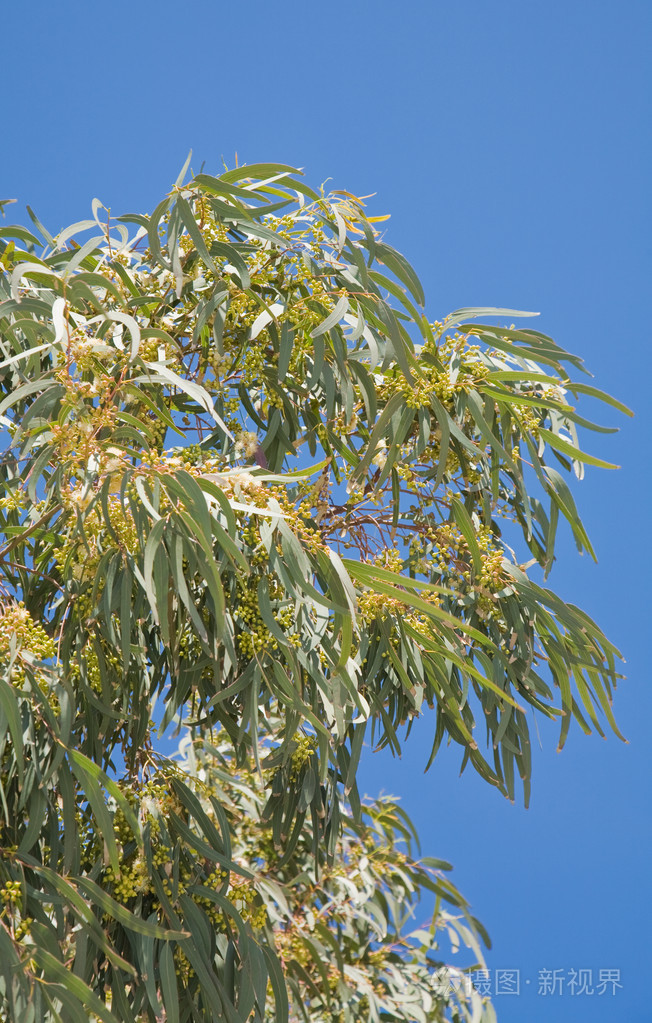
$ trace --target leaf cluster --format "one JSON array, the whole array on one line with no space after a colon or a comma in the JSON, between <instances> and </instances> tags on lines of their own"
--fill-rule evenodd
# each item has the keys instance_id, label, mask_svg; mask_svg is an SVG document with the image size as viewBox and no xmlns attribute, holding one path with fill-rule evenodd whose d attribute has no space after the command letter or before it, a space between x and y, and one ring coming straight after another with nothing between
<instances>
[{"instance_id":1,"label":"leaf cluster","mask_svg":"<svg viewBox=\"0 0 652 1023\"><path fill-rule=\"evenodd\" d=\"M559 521L568 523L579 549L593 553L567 480L588 465L608 466L579 446L577 428L604 430L576 412L580 395L628 410L581 379L582 362L538 331L471 322L524 315L512 310L461 310L441 322L427 320L422 286L408 261L385 241L357 196L314 192L288 166L258 165L179 181L151 214L114 218L95 200L92 217L53 237L42 227L0 227L0 419L5 444L0 470L0 589L5 625L0 630L0 766L5 910L0 919L5 1001L13 1018L139 1020L285 1019L434 1019L489 1013L434 954L442 927L477 950L477 923L454 921L439 899L469 915L451 883L399 847L408 826L394 803L362 804L355 779L365 739L400 752L404 729L422 713L433 715L432 760L443 742L457 743L467 763L512 799L520 776L527 797L532 767L526 709L560 720L560 746L573 719L585 731L616 728L611 709L619 653L590 618L547 588ZM406 938L403 923L421 890L438 899L432 928ZM176 767L160 755L159 735L181 725L193 741Z\"/></svg>"}]
</instances>

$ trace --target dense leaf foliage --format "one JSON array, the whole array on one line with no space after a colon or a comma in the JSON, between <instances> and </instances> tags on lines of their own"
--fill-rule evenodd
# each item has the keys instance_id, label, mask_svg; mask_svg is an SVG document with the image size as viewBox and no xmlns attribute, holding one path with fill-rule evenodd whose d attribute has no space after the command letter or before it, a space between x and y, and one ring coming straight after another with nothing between
<instances>
[{"instance_id":1,"label":"dense leaf foliage","mask_svg":"<svg viewBox=\"0 0 652 1023\"><path fill-rule=\"evenodd\" d=\"M615 725L610 707L619 654L589 617L545 587L560 519L567 521L580 550L592 551L566 479L604 461L579 449L577 426L602 430L578 414L574 402L581 394L628 410L581 379L582 362L533 329L472 324L477 317L512 320L514 310L462 310L439 323L427 320L422 287L411 265L384 240L358 197L314 192L287 166L259 165L179 182L151 215L114 218L96 200L92 217L52 237L42 226L0 228L0 414L4 441L0 507L0 693L1 999L8 1018L19 1020L189 1021L490 1019L493 1015L461 972L447 965L442 933L481 962L480 929L440 864L415 858L411 825L393 801L361 802L355 778L364 740L398 751L413 718L432 715L434 757L443 741L459 744L463 760L512 799L520 777L527 797L531 770L527 708L560 721L560 746L574 718L585 732ZM433 922L417 930L408 921L424 891L436 895ZM159 737L182 727L181 752L166 757Z\"/></svg>"}]
</instances>

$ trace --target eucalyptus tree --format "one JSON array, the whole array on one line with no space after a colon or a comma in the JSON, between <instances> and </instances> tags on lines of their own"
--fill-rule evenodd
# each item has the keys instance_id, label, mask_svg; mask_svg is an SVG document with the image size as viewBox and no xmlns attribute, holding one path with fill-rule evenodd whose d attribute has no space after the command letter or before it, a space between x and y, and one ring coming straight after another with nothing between
<instances>
[{"instance_id":1,"label":"eucalyptus tree","mask_svg":"<svg viewBox=\"0 0 652 1023\"><path fill-rule=\"evenodd\" d=\"M577 427L596 428L575 410L580 396L624 407L586 382L580 360L537 331L500 325L523 315L508 309L461 310L439 322L427 318L420 279L353 194L314 192L289 166L258 165L180 180L151 214L116 218L96 200L90 218L52 237L31 212L33 227L0 228L0 410L3 445L0 510L0 849L0 1002L4 1018L19 1021L306 1021L493 1019L493 1011L473 988L471 975L447 964L450 943L469 947L472 962L481 964L484 933L438 861L418 858L411 824L394 800L362 800L355 780L364 743L399 751L415 717L432 718L432 762L443 742L459 745L462 761L511 799L531 782L528 712L560 721L560 746L573 720L586 732L615 726L610 705L620 655L588 616L546 587L561 519L581 549L593 553L567 481L586 464L607 465L578 446ZM434 897L434 915L419 928L418 899Z\"/></svg>"}]
</instances>

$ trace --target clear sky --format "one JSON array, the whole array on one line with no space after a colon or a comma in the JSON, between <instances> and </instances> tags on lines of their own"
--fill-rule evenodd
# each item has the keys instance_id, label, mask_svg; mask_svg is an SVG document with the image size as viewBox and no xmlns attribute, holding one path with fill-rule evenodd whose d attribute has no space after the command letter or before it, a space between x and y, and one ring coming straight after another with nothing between
<instances>
[{"instance_id":1,"label":"clear sky","mask_svg":"<svg viewBox=\"0 0 652 1023\"><path fill-rule=\"evenodd\" d=\"M554 753L555 736L542 728L530 810L512 806L470 774L457 778L458 756L446 751L427 776L422 775L433 723L423 721L400 762L370 754L364 765L364 785L371 794L381 788L403 797L421 832L424 851L455 863L454 877L493 936L492 987L499 969L520 970L521 994L495 997L500 1022L652 1020L648 954L650 898L650 724L652 717L648 659L651 567L649 554L650 330L650 72L652 8L648 0L440 0L223 3L219 0L113 0L109 4L34 0L3 5L1 197L17 198L11 219L22 219L28 202L52 231L88 216L95 195L116 213L151 210L170 186L192 147L194 168L217 173L221 162L281 161L305 168L308 181L375 195L374 213L391 212L387 239L414 263L424 283L432 320L460 306L489 305L541 310L536 326L584 358L596 381L637 411L618 435L584 438L587 449L623 466L617 474L591 469L575 494L599 555L599 565L578 558L567 537L549 583L588 611L627 655L627 678L617 693L616 714L630 744L573 734L563 754ZM570 992L570 971L593 970L594 994ZM600 970L619 970L621 988L597 993ZM557 971L556 994L538 994L542 970Z\"/></svg>"}]
</instances>

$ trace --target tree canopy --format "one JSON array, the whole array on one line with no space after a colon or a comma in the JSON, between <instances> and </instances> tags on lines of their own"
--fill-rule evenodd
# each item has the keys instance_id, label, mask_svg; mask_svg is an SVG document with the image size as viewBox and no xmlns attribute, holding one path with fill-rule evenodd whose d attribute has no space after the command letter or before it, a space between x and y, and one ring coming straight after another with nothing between
<instances>
[{"instance_id":1,"label":"tree canopy","mask_svg":"<svg viewBox=\"0 0 652 1023\"><path fill-rule=\"evenodd\" d=\"M574 720L584 732L616 729L611 706L620 654L587 615L547 588L560 520L571 530L579 550L593 553L568 483L588 465L611 466L579 448L577 427L605 431L575 410L580 396L628 410L586 381L581 360L535 329L514 327L517 310L462 309L440 321L428 319L421 281L356 195L313 191L292 167L264 164L180 179L152 214L117 217L95 200L91 217L52 237L30 210L33 226L0 227L0 491L0 887L0 1005L6 1018L33 1023L95 1019L111 1023L229 1021L492 1020L493 1010L449 960L450 946L467 945L478 964L485 935L439 861L420 858L412 825L394 799L362 800L355 780L364 743L399 751L418 715L432 719L432 761L444 742L460 746L461 761L510 798L529 793L531 764L528 712L559 720L561 747ZM418 927L418 900L424 894L436 900L431 922Z\"/></svg>"}]
</instances>

